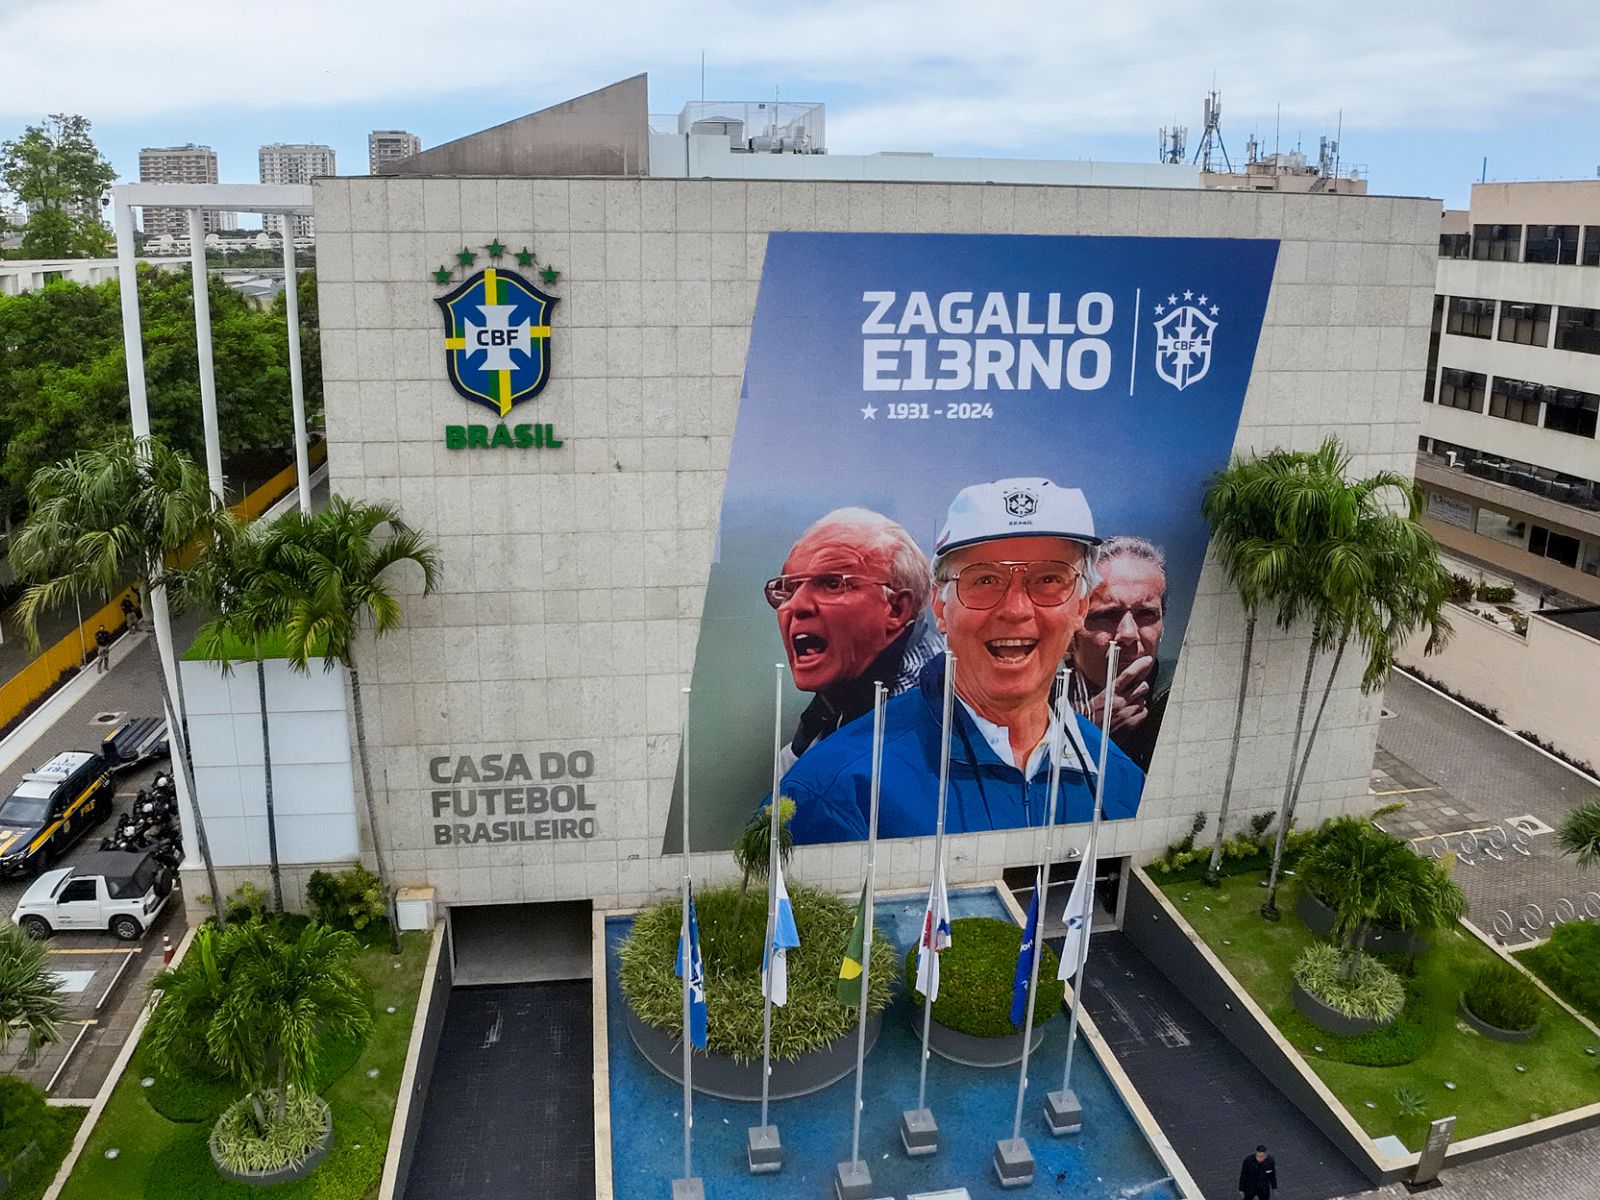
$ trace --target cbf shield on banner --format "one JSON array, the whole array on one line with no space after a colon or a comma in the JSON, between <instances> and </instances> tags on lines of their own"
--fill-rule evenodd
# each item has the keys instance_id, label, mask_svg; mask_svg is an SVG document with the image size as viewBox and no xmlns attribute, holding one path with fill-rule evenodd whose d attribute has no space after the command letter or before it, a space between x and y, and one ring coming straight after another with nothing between
<instances>
[{"instance_id":1,"label":"cbf shield on banner","mask_svg":"<svg viewBox=\"0 0 1600 1200\"><path fill-rule=\"evenodd\" d=\"M691 721L696 745L706 745L705 796L695 815L698 844L727 846L770 789L770 735L760 702L776 652L789 664L782 792L796 802L791 831L798 845L865 838L874 683L888 686L880 837L918 837L934 833L945 648L956 654L947 829L959 833L1089 819L1106 649L1114 639L1122 648L1105 790L1107 819L1137 820L1208 538L1198 507L1207 477L1225 464L1237 431L1277 254L1276 241L967 235L774 233L769 237L695 664ZM1047 748L1052 720L1066 720L1056 812L1049 810ZM1062 658L1073 668L1064 716L1052 716L1052 683ZM676 806L664 849L676 851Z\"/></svg>"}]
</instances>

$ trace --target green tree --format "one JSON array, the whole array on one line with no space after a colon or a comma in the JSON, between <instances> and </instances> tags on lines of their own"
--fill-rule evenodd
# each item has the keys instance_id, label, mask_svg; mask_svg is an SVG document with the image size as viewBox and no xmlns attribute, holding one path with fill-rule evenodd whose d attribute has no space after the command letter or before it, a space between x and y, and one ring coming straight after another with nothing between
<instances>
[{"instance_id":1,"label":"green tree","mask_svg":"<svg viewBox=\"0 0 1600 1200\"><path fill-rule=\"evenodd\" d=\"M265 634L278 631L287 637L288 655L295 668L306 672L312 658L322 658L325 667L343 665L349 678L367 820L379 875L390 911L391 947L398 953L398 930L394 922L392 881L389 876L373 790L361 679L356 650L363 629L379 639L399 625L402 609L389 569L408 562L420 568L424 595L437 590L439 573L438 550L429 538L405 524L395 508L387 504L355 502L335 495L325 510L308 517L295 509L275 521L267 533L262 572L237 605L238 628Z\"/></svg>"},{"instance_id":2,"label":"green tree","mask_svg":"<svg viewBox=\"0 0 1600 1200\"><path fill-rule=\"evenodd\" d=\"M8 923L0 928L0 1046L19 1034L25 1034L29 1053L58 1040L64 1016L60 979L53 971L48 953L43 945L34 941L18 926Z\"/></svg>"},{"instance_id":3,"label":"green tree","mask_svg":"<svg viewBox=\"0 0 1600 1200\"><path fill-rule=\"evenodd\" d=\"M208 541L191 565L177 573L174 590L181 607L217 613L200 630L193 649L204 658L216 662L225 677L232 672L234 659L248 652L255 666L263 748L264 791L273 910L282 914L284 907L276 823L271 738L265 676L266 655L260 630L248 626L240 599L262 578L266 527L226 512L219 515Z\"/></svg>"},{"instance_id":4,"label":"green tree","mask_svg":"<svg viewBox=\"0 0 1600 1200\"><path fill-rule=\"evenodd\" d=\"M1600 801L1590 801L1569 811L1562 820L1557 830L1558 844L1564 854L1575 856L1579 867L1586 869L1600 859Z\"/></svg>"},{"instance_id":5,"label":"green tree","mask_svg":"<svg viewBox=\"0 0 1600 1200\"><path fill-rule=\"evenodd\" d=\"M24 254L42 257L94 257L108 254L112 237L100 217L100 199L116 177L115 169L101 155L90 134L90 121L78 114L50 114L41 125L28 125L19 137L0 143L0 184L26 206L31 213L23 246Z\"/></svg>"},{"instance_id":6,"label":"green tree","mask_svg":"<svg viewBox=\"0 0 1600 1200\"><path fill-rule=\"evenodd\" d=\"M87 593L114 594L131 577L141 582L158 635L154 648L173 643L165 586L168 559L216 524L217 508L204 475L191 458L157 440L123 437L36 471L28 485L29 515L10 541L10 561L18 577L28 583L16 610L30 645L38 647L38 617L71 603L76 595ZM167 714L175 719L176 763L189 796L196 839L206 867L215 915L223 923L222 900L195 786L180 672L176 698L169 692L166 671L160 671Z\"/></svg>"}]
</instances>

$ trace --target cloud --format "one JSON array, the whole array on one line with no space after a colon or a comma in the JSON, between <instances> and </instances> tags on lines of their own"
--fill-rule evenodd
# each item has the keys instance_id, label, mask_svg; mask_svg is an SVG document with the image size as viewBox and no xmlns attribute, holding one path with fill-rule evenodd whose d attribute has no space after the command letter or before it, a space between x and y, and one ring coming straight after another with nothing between
<instances>
[{"instance_id":1,"label":"cloud","mask_svg":"<svg viewBox=\"0 0 1600 1200\"><path fill-rule=\"evenodd\" d=\"M1001 0L820 0L803 6L709 3L516 4L433 0L283 0L267 8L240 0L162 0L159 18L122 0L12 0L0 14L0 44L9 47L0 88L0 116L12 122L62 110L125 124L179 112L378 104L492 89L508 101L501 112L530 111L641 70L692 72L703 49L718 74L769 80L797 99L850 98L829 111L829 145L836 151L974 146L1071 154L1074 137L1153 131L1176 121L1198 134L1200 99L1214 76L1224 96L1224 126L1240 144L1250 128L1269 128L1279 103L1285 129L1330 130L1341 109L1346 128L1427 130L1510 127L1535 119L1586 118L1600 96L1591 48L1600 43L1600 6L1531 0L1511 12L1495 0L1347 0L1336 8L1254 0L1211 6L1162 0L1089 6ZM653 107L676 110L682 98L656 89Z\"/></svg>"}]
</instances>

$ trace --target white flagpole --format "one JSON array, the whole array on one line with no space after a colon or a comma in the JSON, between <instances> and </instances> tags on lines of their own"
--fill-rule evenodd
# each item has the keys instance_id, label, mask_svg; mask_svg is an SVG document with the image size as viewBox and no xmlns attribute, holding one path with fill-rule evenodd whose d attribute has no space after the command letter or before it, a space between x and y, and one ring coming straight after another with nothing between
<instances>
[{"instance_id":1,"label":"white flagpole","mask_svg":"<svg viewBox=\"0 0 1600 1200\"><path fill-rule=\"evenodd\" d=\"M953 652L947 652L943 695L941 749L934 856L935 860L931 894L937 904L942 892L945 865L943 853L947 807L947 794L953 713L954 679L957 658ZM925 997L917 1108L919 1112L926 1108L925 1097L931 1018L932 999Z\"/></svg>"},{"instance_id":2,"label":"white flagpole","mask_svg":"<svg viewBox=\"0 0 1600 1200\"><path fill-rule=\"evenodd\" d=\"M1036 883L1036 921L1030 968L1021 1062L1011 1139L1015 1143L1020 1137L1022 1113L1026 1090L1034 1012L1034 1004L1047 910L1050 866L1058 791L1064 715L1053 713L1051 723L1048 801L1043 828L1043 854ZM1063 668L1057 672L1057 697L1066 696L1067 671Z\"/></svg>"},{"instance_id":3,"label":"white flagpole","mask_svg":"<svg viewBox=\"0 0 1600 1200\"><path fill-rule=\"evenodd\" d=\"M685 686L682 690L683 701L682 734L682 876L681 880L682 914L681 934L683 995L682 1012L684 1179L686 1187L693 1178L692 1163L692 1089L691 984L693 969L693 949L690 939L690 856L689 813L690 792L689 723L689 698L691 689Z\"/></svg>"},{"instance_id":4,"label":"white flagpole","mask_svg":"<svg viewBox=\"0 0 1600 1200\"><path fill-rule=\"evenodd\" d=\"M766 928L766 945L763 958L767 966L763 989L765 993L764 1016L764 1044L760 1125L764 1130L768 1125L771 1036L772 1026L772 984L775 968L773 949L776 929L777 877L780 861L780 785L782 737L783 664L775 664L774 744L773 748L770 817L768 913Z\"/></svg>"},{"instance_id":5,"label":"white flagpole","mask_svg":"<svg viewBox=\"0 0 1600 1200\"><path fill-rule=\"evenodd\" d=\"M1061 1093L1069 1095L1074 1052L1085 981L1087 951L1094 908L1094 873L1097 868L1097 842L1102 813L1104 784L1111 741L1110 727L1120 646L1113 640L1108 649L1097 776L1094 789L1094 805L1087 848L1079 869L1091 873L1084 889L1083 927L1080 938L1077 968L1071 980L1073 997L1069 1025L1069 1035Z\"/></svg>"},{"instance_id":6,"label":"white flagpole","mask_svg":"<svg viewBox=\"0 0 1600 1200\"><path fill-rule=\"evenodd\" d=\"M885 722L886 686L880 681L875 684L873 715L874 727L872 748L869 823L864 931L858 1012L858 1039L851 1157L848 1166L859 1170L863 1178L870 1178L865 1163L861 1161L859 1151L863 1088L865 1044L874 920L875 860Z\"/></svg>"}]
</instances>

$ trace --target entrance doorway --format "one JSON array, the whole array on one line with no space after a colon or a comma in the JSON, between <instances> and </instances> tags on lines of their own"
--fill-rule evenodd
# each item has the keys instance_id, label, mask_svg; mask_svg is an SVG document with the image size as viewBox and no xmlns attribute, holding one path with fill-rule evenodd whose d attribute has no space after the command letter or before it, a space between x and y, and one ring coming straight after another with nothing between
<instances>
[{"instance_id":1,"label":"entrance doorway","mask_svg":"<svg viewBox=\"0 0 1600 1200\"><path fill-rule=\"evenodd\" d=\"M592 910L589 901L530 904L452 905L446 912L455 987L592 979Z\"/></svg>"}]
</instances>

